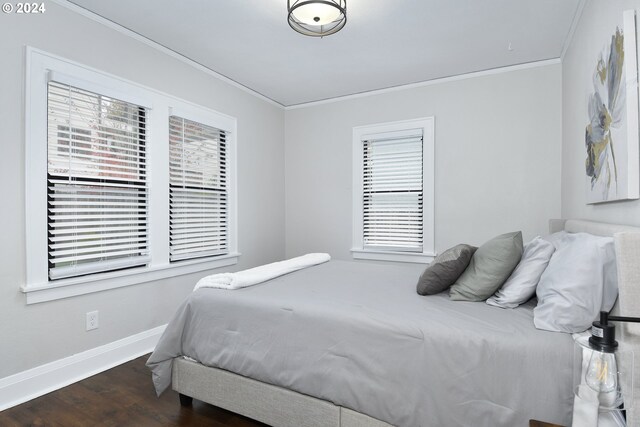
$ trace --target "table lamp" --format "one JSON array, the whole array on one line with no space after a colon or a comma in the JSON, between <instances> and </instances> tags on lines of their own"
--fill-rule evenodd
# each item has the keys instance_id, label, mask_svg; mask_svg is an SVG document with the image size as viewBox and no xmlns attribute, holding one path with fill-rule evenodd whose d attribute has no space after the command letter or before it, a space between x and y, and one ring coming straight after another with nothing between
<instances>
[{"instance_id":1,"label":"table lamp","mask_svg":"<svg viewBox=\"0 0 640 427\"><path fill-rule=\"evenodd\" d=\"M609 321L632 322L640 322L640 318L616 316L611 316L606 312L600 312L600 319L592 323L591 335L582 337L576 340L574 379L576 385L576 397L583 401L593 399L595 418L598 419L598 414L607 411L624 410L624 398L631 402L632 385L633 353L628 350L620 351L618 343L615 338L615 325ZM627 381L626 387L622 387L622 381ZM574 410L574 419L577 414Z\"/></svg>"}]
</instances>

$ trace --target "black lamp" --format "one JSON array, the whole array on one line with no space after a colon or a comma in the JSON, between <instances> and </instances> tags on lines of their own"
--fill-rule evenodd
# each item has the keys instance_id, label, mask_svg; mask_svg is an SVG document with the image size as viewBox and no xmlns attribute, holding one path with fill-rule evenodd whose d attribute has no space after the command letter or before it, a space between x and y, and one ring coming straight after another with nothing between
<instances>
[{"instance_id":1,"label":"black lamp","mask_svg":"<svg viewBox=\"0 0 640 427\"><path fill-rule=\"evenodd\" d=\"M618 364L617 355L618 343L615 338L615 325L609 321L630 322L640 323L640 318L616 316L611 316L606 312L601 312L599 321L592 322L591 335L587 342L577 342L581 345L591 350L591 355L585 374L585 382L590 388L599 393L612 393L612 398L608 399L604 407L613 408L618 407L622 402L622 396L620 392L618 373Z\"/></svg>"}]
</instances>

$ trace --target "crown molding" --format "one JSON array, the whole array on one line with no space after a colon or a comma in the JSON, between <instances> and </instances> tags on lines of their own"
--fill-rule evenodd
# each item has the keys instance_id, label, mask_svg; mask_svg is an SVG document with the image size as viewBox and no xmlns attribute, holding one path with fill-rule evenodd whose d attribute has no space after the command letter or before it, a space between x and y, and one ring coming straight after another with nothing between
<instances>
[{"instance_id":1,"label":"crown molding","mask_svg":"<svg viewBox=\"0 0 640 427\"><path fill-rule=\"evenodd\" d=\"M67 0L51 0L52 2L114 30L132 38L166 54L190 66L230 85L254 96L259 99L279 108L284 108L284 105L266 96L199 63L165 46L102 16L90 11Z\"/></svg>"},{"instance_id":2,"label":"crown molding","mask_svg":"<svg viewBox=\"0 0 640 427\"><path fill-rule=\"evenodd\" d=\"M568 32L563 45L560 57L562 61L563 61L567 51L571 44L573 40L576 29L581 18L586 4L586 0L580 0L577 6L575 14Z\"/></svg>"},{"instance_id":3,"label":"crown molding","mask_svg":"<svg viewBox=\"0 0 640 427\"><path fill-rule=\"evenodd\" d=\"M354 99L378 95L411 89L447 83L474 78L505 73L522 70L547 66L561 64L561 58L550 59L525 63L509 66L501 67L468 73L450 76L415 83L356 93L348 95L331 98L288 106L284 107L286 111L303 108L311 107Z\"/></svg>"}]
</instances>

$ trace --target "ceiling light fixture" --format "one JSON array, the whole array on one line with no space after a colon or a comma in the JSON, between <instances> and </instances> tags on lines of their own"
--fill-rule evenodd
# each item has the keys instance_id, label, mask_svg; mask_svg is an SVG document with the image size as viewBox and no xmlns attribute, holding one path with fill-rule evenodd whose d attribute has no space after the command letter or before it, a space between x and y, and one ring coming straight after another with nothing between
<instances>
[{"instance_id":1,"label":"ceiling light fixture","mask_svg":"<svg viewBox=\"0 0 640 427\"><path fill-rule=\"evenodd\" d=\"M346 11L346 0L288 0L288 21L290 26L296 31L302 34L315 37L321 37L333 34L342 29L345 25L347 20Z\"/></svg>"}]
</instances>

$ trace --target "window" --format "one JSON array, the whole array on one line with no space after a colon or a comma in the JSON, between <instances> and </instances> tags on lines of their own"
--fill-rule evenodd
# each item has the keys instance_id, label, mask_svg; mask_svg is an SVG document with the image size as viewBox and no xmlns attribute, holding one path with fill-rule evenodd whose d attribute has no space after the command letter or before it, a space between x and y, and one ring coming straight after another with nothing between
<instances>
[{"instance_id":1,"label":"window","mask_svg":"<svg viewBox=\"0 0 640 427\"><path fill-rule=\"evenodd\" d=\"M226 133L222 130L176 116L171 116L169 120L170 128L169 135L170 157L170 261L176 261L227 253L227 200L226 155Z\"/></svg>"},{"instance_id":2,"label":"window","mask_svg":"<svg viewBox=\"0 0 640 427\"><path fill-rule=\"evenodd\" d=\"M421 132L411 135L379 139L371 138L363 141L363 249L372 249L414 252L422 252L423 234L422 222L423 206L423 163L422 152L423 137Z\"/></svg>"},{"instance_id":3,"label":"window","mask_svg":"<svg viewBox=\"0 0 640 427\"><path fill-rule=\"evenodd\" d=\"M48 85L47 108L48 116L47 218L49 279L53 280L142 265L149 261L147 230L147 201L145 159L145 124L146 110L142 107L52 81Z\"/></svg>"},{"instance_id":4,"label":"window","mask_svg":"<svg viewBox=\"0 0 640 427\"><path fill-rule=\"evenodd\" d=\"M235 148L236 120L231 117L53 55L28 47L25 97L26 221L26 281L20 285L28 304L53 300L232 265L238 261L236 225Z\"/></svg>"},{"instance_id":5,"label":"window","mask_svg":"<svg viewBox=\"0 0 640 427\"><path fill-rule=\"evenodd\" d=\"M433 155L433 118L366 126L354 128L354 246L352 250L354 258L415 262L427 262L433 257L433 178L434 174Z\"/></svg>"}]
</instances>

